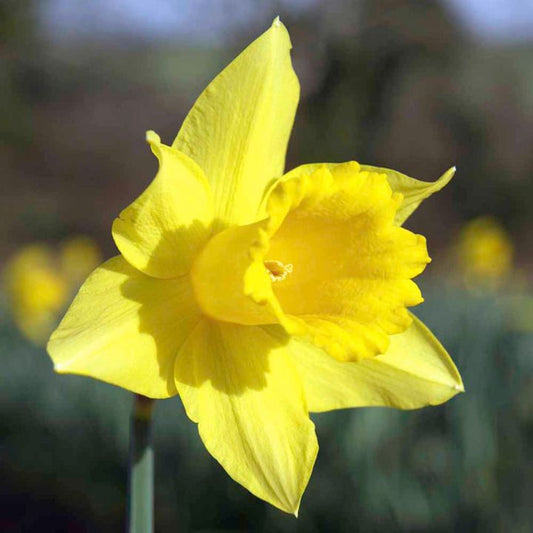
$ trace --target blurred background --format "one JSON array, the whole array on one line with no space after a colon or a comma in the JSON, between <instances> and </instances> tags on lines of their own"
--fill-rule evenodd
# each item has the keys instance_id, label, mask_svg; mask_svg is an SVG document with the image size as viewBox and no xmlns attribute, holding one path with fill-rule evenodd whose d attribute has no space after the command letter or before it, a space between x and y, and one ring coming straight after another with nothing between
<instances>
[{"instance_id":1,"label":"blurred background","mask_svg":"<svg viewBox=\"0 0 533 533\"><path fill-rule=\"evenodd\" d=\"M210 532L497 531L530 532L533 527L533 295L531 278L533 230L530 202L533 192L533 2L526 0L291 0L151 0L5 0L0 3L0 177L3 189L0 198L0 479L0 532L110 532L123 530L129 419L131 394L79 376L55 376L43 346L82 280L102 260L116 254L110 233L112 219L146 187L156 172L156 161L144 141L145 130L154 129L170 144L189 108L206 84L279 14L292 36L294 65L302 86L302 96L289 149L287 169L305 162L351 160L391 168L430 182L454 164L458 174L446 189L425 203L406 226L427 236L433 262L419 280L427 302L415 310L443 342L461 370L467 392L442 406L407 413L375 408L315 415L321 450L297 520L255 499L228 477L205 450L177 398L158 402L155 412L156 483L156 531Z\"/></svg>"}]
</instances>

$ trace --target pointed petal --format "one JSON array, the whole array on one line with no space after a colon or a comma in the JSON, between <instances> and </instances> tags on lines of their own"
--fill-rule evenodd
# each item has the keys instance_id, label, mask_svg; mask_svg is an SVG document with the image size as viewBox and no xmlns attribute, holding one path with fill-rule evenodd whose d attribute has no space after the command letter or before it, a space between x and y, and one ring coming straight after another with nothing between
<instances>
[{"instance_id":1,"label":"pointed petal","mask_svg":"<svg viewBox=\"0 0 533 533\"><path fill-rule=\"evenodd\" d=\"M464 390L461 378L452 360L439 342L418 318L413 316L413 325L403 333L391 337L390 347L385 354L355 362L340 362L330 357L326 353L305 340L293 339L288 346L291 354L298 365L299 372L303 380L310 411L319 412L342 408L370 406L383 406L404 409L413 409L442 403ZM276 332L270 325L269 331Z\"/></svg>"},{"instance_id":2,"label":"pointed petal","mask_svg":"<svg viewBox=\"0 0 533 533\"><path fill-rule=\"evenodd\" d=\"M401 226L413 212L417 209L421 202L447 185L453 177L456 171L456 167L451 167L437 180L433 182L425 182L411 178L399 172L385 168L366 165L360 165L361 172L369 172L385 175L391 188L394 193L401 193L403 196L403 200L396 213L395 220L396 225ZM314 163L299 166L289 172L282 177L283 181L298 176L311 175L322 166L332 170L340 165L346 165L346 163ZM276 184L270 187L272 191Z\"/></svg>"},{"instance_id":3,"label":"pointed petal","mask_svg":"<svg viewBox=\"0 0 533 533\"><path fill-rule=\"evenodd\" d=\"M159 161L159 170L155 178L145 191L115 219L112 230L114 239L119 250L130 264L148 275L161 278L170 278L186 274L195 255L208 238L212 216L212 209L209 186L201 169L187 156L177 150L161 144L160 139L154 132L147 132L147 139Z\"/></svg>"},{"instance_id":4,"label":"pointed petal","mask_svg":"<svg viewBox=\"0 0 533 533\"><path fill-rule=\"evenodd\" d=\"M48 351L53 361L57 372L80 374L102 380L152 398L165 398L176 394L173 375L175 358L181 345L199 318L199 312L194 301L187 277L171 280L159 280L145 275L133 268L122 257L117 256L96 269L84 284L48 344Z\"/></svg>"},{"instance_id":5,"label":"pointed petal","mask_svg":"<svg viewBox=\"0 0 533 533\"><path fill-rule=\"evenodd\" d=\"M360 169L372 172L382 173L386 175L392 190L403 195L403 201L396 214L395 220L395 224L401 226L413 212L417 209L421 202L430 196L434 193L439 191L450 182L456 171L455 167L449 168L440 178L434 182L426 182L414 179L396 171L384 168L362 165Z\"/></svg>"},{"instance_id":6,"label":"pointed petal","mask_svg":"<svg viewBox=\"0 0 533 533\"><path fill-rule=\"evenodd\" d=\"M313 467L318 448L314 427L308 416L301 384L295 369L283 346L260 328L219 323L203 320L197 327L182 348L176 361L176 384L189 417L198 422L200 435L207 449L220 463L232 478L257 496L287 512L296 513Z\"/></svg>"},{"instance_id":7,"label":"pointed petal","mask_svg":"<svg viewBox=\"0 0 533 533\"><path fill-rule=\"evenodd\" d=\"M271 28L258 38L212 81L196 102L186 118L173 146L189 156L201 166L213 189L216 214L222 225L244 224L256 221L261 200L266 186L283 172L286 149L293 122L299 95L299 84L292 67L289 53L291 45L287 30L277 18Z\"/></svg>"}]
</instances>

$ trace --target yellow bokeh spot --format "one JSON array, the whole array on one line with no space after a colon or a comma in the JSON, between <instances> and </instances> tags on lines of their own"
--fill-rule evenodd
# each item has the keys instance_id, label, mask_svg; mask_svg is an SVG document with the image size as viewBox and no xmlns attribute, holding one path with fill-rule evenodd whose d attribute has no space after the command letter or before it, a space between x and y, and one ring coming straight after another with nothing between
<instances>
[{"instance_id":1,"label":"yellow bokeh spot","mask_svg":"<svg viewBox=\"0 0 533 533\"><path fill-rule=\"evenodd\" d=\"M497 220L491 217L479 217L468 223L462 230L459 236L457 247L457 255L465 283L470 286L498 286L509 273L513 265L513 247L511 239L506 231Z\"/></svg>"},{"instance_id":2,"label":"yellow bokeh spot","mask_svg":"<svg viewBox=\"0 0 533 533\"><path fill-rule=\"evenodd\" d=\"M59 249L45 244L31 244L21 248L10 259L6 265L3 276L10 309L16 324L20 331L33 343L43 345L54 328L72 295L89 272L96 267L100 260L100 253L96 243L85 237L77 237L64 242Z\"/></svg>"},{"instance_id":3,"label":"yellow bokeh spot","mask_svg":"<svg viewBox=\"0 0 533 533\"><path fill-rule=\"evenodd\" d=\"M87 274L96 268L102 261L102 257L100 249L94 241L88 237L83 236L79 236L70 239L63 242L60 248L60 268L65 277L77 283L83 281Z\"/></svg>"}]
</instances>

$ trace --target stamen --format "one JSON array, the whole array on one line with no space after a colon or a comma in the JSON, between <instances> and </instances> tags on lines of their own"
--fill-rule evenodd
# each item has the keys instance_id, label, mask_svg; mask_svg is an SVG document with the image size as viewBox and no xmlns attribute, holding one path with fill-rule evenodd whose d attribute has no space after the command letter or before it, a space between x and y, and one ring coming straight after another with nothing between
<instances>
[{"instance_id":1,"label":"stamen","mask_svg":"<svg viewBox=\"0 0 533 533\"><path fill-rule=\"evenodd\" d=\"M293 264L286 264L286 265L279 261L275 260L268 260L264 261L264 265L268 272L272 282L277 282L285 280L289 274L293 272Z\"/></svg>"}]
</instances>

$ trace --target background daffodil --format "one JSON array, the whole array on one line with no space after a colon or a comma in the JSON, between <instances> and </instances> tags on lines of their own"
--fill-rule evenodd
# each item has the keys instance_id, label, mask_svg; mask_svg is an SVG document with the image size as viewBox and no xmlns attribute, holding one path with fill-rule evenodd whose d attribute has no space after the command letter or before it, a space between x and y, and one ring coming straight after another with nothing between
<instances>
[{"instance_id":1,"label":"background daffodil","mask_svg":"<svg viewBox=\"0 0 533 533\"><path fill-rule=\"evenodd\" d=\"M355 163L302 165L283 176L286 148L298 100L299 84L290 62L290 39L284 26L276 19L271 28L249 46L205 90L194 105L171 147L164 145L153 131L146 138L159 162L159 173L142 195L120 214L113 224L113 235L121 255L106 262L88 278L47 347L58 372L89 375L155 399L179 394L189 417L197 423L204 445L233 478L257 496L286 511L296 513L319 448L309 412L372 405L411 408L440 403L463 390L461 379L451 359L436 339L406 308L422 302L420 291L412 280L429 262L424 238L400 227L426 197L443 187L453 176L453 168L434 183L424 183L390 170Z\"/></svg>"},{"instance_id":2,"label":"background daffodil","mask_svg":"<svg viewBox=\"0 0 533 533\"><path fill-rule=\"evenodd\" d=\"M493 288L500 286L509 275L513 267L513 247L510 237L502 225L494 217L484 216L471 220L461 229L456 248L457 258L464 282L470 288L480 287Z\"/></svg>"},{"instance_id":3,"label":"background daffodil","mask_svg":"<svg viewBox=\"0 0 533 533\"><path fill-rule=\"evenodd\" d=\"M26 338L36 345L45 345L50 334L57 325L62 314L83 280L101 261L100 251L92 239L82 236L76 236L65 241L55 248L43 243L32 243L21 248L7 261L3 274L3 279L12 316L18 328Z\"/></svg>"}]
</instances>

